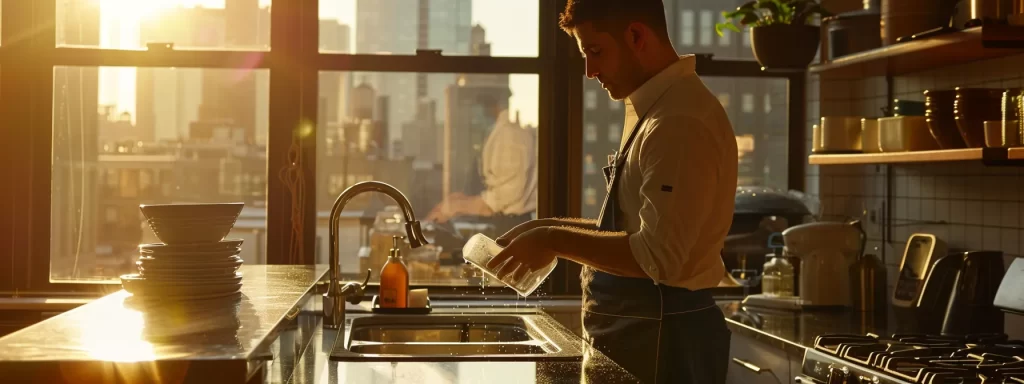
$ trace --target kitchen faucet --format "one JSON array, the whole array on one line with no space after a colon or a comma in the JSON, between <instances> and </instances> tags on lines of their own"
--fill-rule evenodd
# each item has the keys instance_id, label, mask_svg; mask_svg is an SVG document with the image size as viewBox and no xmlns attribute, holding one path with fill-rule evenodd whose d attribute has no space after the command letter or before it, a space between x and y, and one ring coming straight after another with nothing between
<instances>
[{"instance_id":1,"label":"kitchen faucet","mask_svg":"<svg viewBox=\"0 0 1024 384\"><path fill-rule=\"evenodd\" d=\"M342 328L344 324L346 298L354 304L358 304L370 275L370 269L362 285L356 282L348 283L343 288L340 284L340 272L338 234L340 222L340 215L344 208L351 199L360 194L372 191L383 193L393 199L402 208L408 240L412 248L417 248L428 243L422 232L420 224L416 219L410 203L404 194L389 184L377 181L366 181L352 185L340 194L334 204L330 215L329 232L329 270L330 280L327 292L323 294L323 301L324 327L332 329Z\"/></svg>"}]
</instances>

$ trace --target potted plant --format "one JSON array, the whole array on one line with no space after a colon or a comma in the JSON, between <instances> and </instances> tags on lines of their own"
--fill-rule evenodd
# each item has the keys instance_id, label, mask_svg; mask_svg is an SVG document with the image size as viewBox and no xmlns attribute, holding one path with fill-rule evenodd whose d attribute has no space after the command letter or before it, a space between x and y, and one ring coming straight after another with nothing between
<instances>
[{"instance_id":1,"label":"potted plant","mask_svg":"<svg viewBox=\"0 0 1024 384\"><path fill-rule=\"evenodd\" d=\"M727 21L716 25L716 31L721 36L726 29L741 33L740 29L736 24L751 27L751 43L754 56L763 68L806 68L814 58L819 46L820 38L820 27L809 24L817 16L826 17L832 15L820 5L817 0L753 0L742 5L735 10L722 12Z\"/></svg>"}]
</instances>

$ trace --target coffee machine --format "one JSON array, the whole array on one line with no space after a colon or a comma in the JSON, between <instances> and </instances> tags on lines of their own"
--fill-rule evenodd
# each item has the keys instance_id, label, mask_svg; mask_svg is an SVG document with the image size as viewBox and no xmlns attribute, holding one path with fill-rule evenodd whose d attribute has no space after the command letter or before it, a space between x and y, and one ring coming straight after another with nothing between
<instances>
[{"instance_id":1,"label":"coffee machine","mask_svg":"<svg viewBox=\"0 0 1024 384\"><path fill-rule=\"evenodd\" d=\"M851 303L849 268L864 250L866 236L858 221L850 222L814 222L791 227L782 232L784 244L783 253L794 265L798 265L796 280L796 291L794 297L775 297L763 295L751 295L744 300L744 304L784 309L799 309L817 307L847 307Z\"/></svg>"}]
</instances>

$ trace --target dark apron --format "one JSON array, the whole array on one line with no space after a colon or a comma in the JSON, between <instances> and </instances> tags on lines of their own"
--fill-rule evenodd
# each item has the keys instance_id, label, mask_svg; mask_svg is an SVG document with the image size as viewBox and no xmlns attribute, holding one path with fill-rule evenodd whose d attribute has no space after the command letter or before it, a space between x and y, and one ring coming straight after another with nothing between
<instances>
[{"instance_id":1,"label":"dark apron","mask_svg":"<svg viewBox=\"0 0 1024 384\"><path fill-rule=\"evenodd\" d=\"M702 384L725 384L729 358L730 331L726 327L723 314L716 304L709 290L692 291L687 289L657 284L649 278L627 278L606 273L584 266L581 276L583 292L583 323L586 341L645 383ZM621 231L617 195L618 179L629 151L646 117L646 113L635 125L622 149L609 158L609 166L603 168L608 189L599 219L599 229L607 231Z\"/></svg>"}]
</instances>

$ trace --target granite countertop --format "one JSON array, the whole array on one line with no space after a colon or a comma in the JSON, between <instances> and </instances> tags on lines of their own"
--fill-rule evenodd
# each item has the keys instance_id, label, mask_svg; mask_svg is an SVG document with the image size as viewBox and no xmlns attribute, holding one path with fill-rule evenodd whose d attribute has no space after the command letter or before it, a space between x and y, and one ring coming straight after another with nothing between
<instances>
[{"instance_id":1,"label":"granite countertop","mask_svg":"<svg viewBox=\"0 0 1024 384\"><path fill-rule=\"evenodd\" d=\"M115 367L121 375L143 375L148 378L154 372L179 372L185 381L213 373L229 381L243 381L262 366L259 362L270 356L269 345L274 342L284 320L295 316L300 302L327 271L326 266L277 266L255 265L242 267L243 284L241 297L196 301L189 305L155 305L135 301L131 295L122 290L9 335L0 339L0 376L30 382L66 382L71 376L76 381L98 382L107 380Z\"/></svg>"},{"instance_id":2,"label":"granite countertop","mask_svg":"<svg viewBox=\"0 0 1024 384\"><path fill-rule=\"evenodd\" d=\"M896 333L915 333L913 327L908 324L900 324L892 318L890 313L870 313L847 310L812 310L790 311L745 306L739 300L718 301L728 321L728 326L732 332L748 336L786 351L791 354L802 354L806 348L813 348L816 336L831 334L848 334L863 335L870 333L886 336Z\"/></svg>"}]
</instances>

